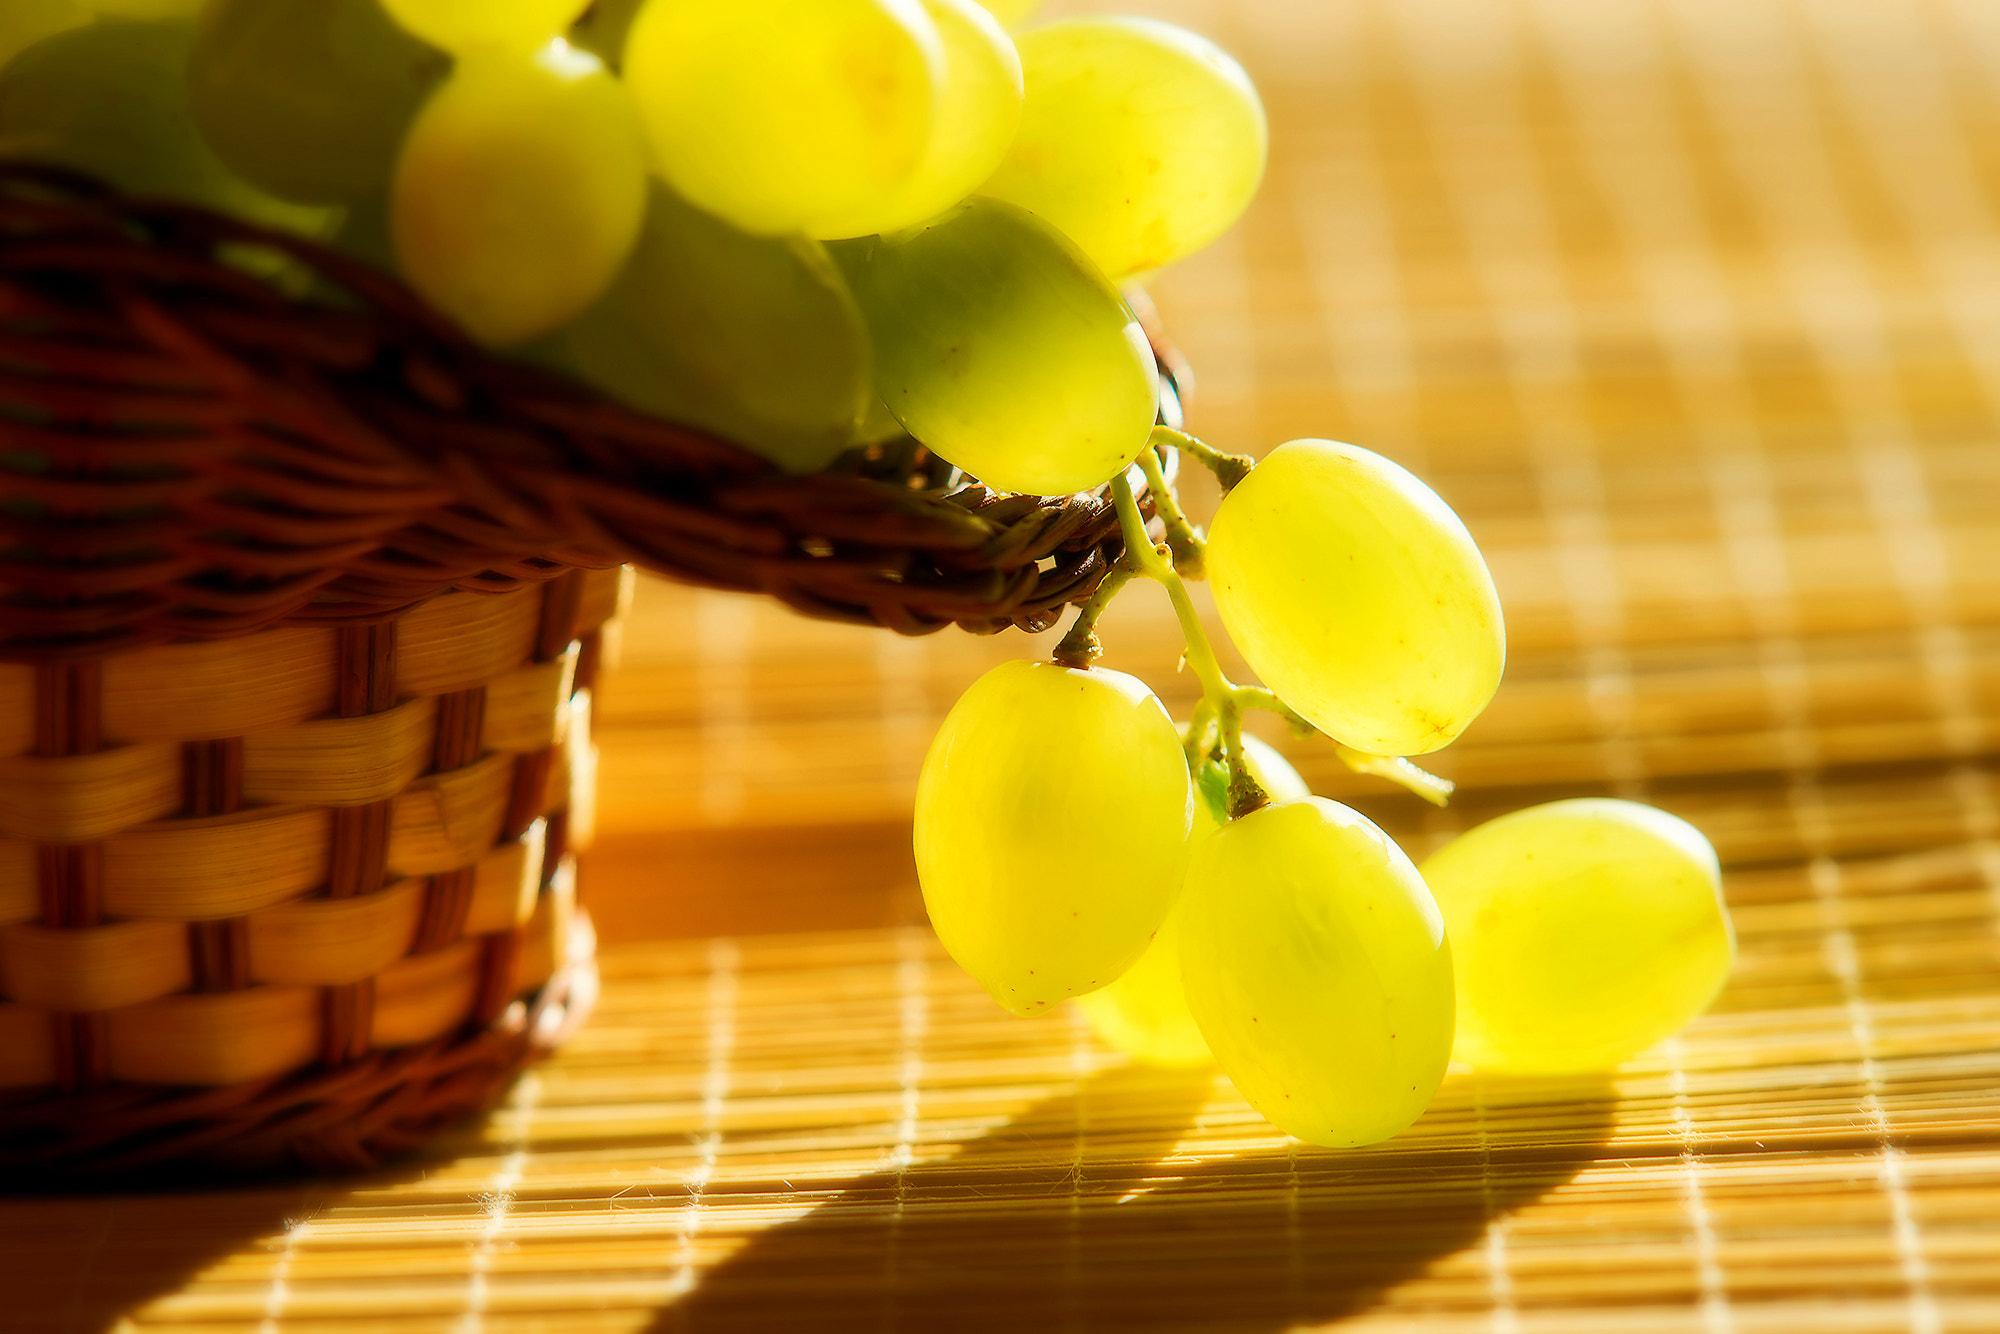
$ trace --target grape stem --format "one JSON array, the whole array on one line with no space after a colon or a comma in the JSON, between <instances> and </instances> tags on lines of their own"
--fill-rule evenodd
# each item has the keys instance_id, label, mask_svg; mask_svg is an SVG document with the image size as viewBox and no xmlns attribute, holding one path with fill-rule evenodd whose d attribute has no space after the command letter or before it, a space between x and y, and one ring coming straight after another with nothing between
<instances>
[{"instance_id":1,"label":"grape stem","mask_svg":"<svg viewBox=\"0 0 2000 1334\"><path fill-rule=\"evenodd\" d=\"M1244 479L1255 466L1255 460L1248 455L1223 452L1184 432L1163 426L1155 426L1151 441L1153 445L1171 444L1199 462L1215 474L1225 494Z\"/></svg>"},{"instance_id":2,"label":"grape stem","mask_svg":"<svg viewBox=\"0 0 2000 1334\"><path fill-rule=\"evenodd\" d=\"M1167 482L1156 448L1164 446L1178 446L1178 440L1191 439L1182 433L1163 427L1156 427L1147 448L1139 455L1138 462L1165 528L1174 568L1186 579L1202 580L1206 578L1203 536L1186 517L1174 487Z\"/></svg>"},{"instance_id":3,"label":"grape stem","mask_svg":"<svg viewBox=\"0 0 2000 1334\"><path fill-rule=\"evenodd\" d=\"M1229 778L1229 815L1233 820L1269 803L1269 797L1246 769L1241 732L1242 690L1223 673L1185 583L1176 569L1170 548L1155 548L1125 473L1113 478L1112 486L1128 560L1136 561L1137 571L1165 587L1185 637L1186 661L1203 687L1202 713L1212 712L1220 729ZM1154 465L1148 472L1149 484L1164 486L1164 482L1153 483L1159 465L1148 453L1146 460Z\"/></svg>"}]
</instances>

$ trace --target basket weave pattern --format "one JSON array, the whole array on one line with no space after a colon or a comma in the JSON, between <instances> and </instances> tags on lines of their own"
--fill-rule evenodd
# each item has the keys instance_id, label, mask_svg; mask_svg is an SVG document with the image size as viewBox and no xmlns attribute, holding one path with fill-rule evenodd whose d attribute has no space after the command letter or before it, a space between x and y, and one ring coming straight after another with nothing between
<instances>
[{"instance_id":1,"label":"basket weave pattern","mask_svg":"<svg viewBox=\"0 0 2000 1334\"><path fill-rule=\"evenodd\" d=\"M628 575L582 570L501 596L450 594L373 625L282 627L231 640L153 646L91 660L0 667L0 1091L0 1164L21 1168L77 1158L100 1170L199 1155L201 1139L237 1167L292 1159L323 1167L362 1165L489 1097L536 1043L519 1001L543 988L567 957L573 920L572 857L590 834L590 692ZM356 1091L393 1051L394 1085ZM298 1076L314 1070L336 1078L339 1097ZM301 1110L338 1108L328 1125L300 1123Z\"/></svg>"}]
</instances>

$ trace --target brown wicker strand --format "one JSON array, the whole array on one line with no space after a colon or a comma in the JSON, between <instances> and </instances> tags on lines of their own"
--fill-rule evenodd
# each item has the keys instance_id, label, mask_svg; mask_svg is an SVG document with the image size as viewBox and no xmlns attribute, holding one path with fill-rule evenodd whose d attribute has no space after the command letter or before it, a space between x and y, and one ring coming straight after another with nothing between
<instances>
[{"instance_id":1,"label":"brown wicker strand","mask_svg":"<svg viewBox=\"0 0 2000 1334\"><path fill-rule=\"evenodd\" d=\"M0 163L0 500L0 658L75 658L137 643L234 635L284 621L377 621L451 588L495 592L579 568L634 562L704 586L767 593L808 614L923 634L954 622L975 631L1048 624L1091 591L1120 549L1115 517L1102 492L1050 498L992 496L908 441L874 449L819 477L788 477L751 451L627 410L557 375L483 353L389 278L317 245L185 206L128 199L66 172ZM316 293L301 301L241 266L245 252L275 257L290 283ZM1174 354L1162 344L1164 416L1175 415Z\"/></svg>"}]
</instances>

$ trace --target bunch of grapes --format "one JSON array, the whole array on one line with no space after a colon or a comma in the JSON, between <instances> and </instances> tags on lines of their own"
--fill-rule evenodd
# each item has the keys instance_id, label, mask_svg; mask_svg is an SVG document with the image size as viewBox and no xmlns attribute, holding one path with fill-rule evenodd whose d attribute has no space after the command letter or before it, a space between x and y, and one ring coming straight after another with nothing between
<instances>
[{"instance_id":1,"label":"bunch of grapes","mask_svg":"<svg viewBox=\"0 0 2000 1334\"><path fill-rule=\"evenodd\" d=\"M1047 23L1016 38L976 0L184 0L8 0L0 32L0 155L76 166L138 195L173 197L304 233L391 269L483 345L564 369L629 406L746 444L794 472L817 472L845 451L908 435L995 489L1057 495L1101 486L1145 448L1157 403L1156 363L1116 284L1180 258L1227 229L1254 193L1266 156L1264 112L1243 70L1206 39L1162 22L1106 17Z\"/></svg>"},{"instance_id":2,"label":"bunch of grapes","mask_svg":"<svg viewBox=\"0 0 2000 1334\"><path fill-rule=\"evenodd\" d=\"M1253 466L1162 427L1155 445L1190 452L1231 483L1205 539L1160 491L1168 541L1155 547L1125 475L1113 482L1128 552L1046 663L1006 662L975 683L950 711L926 759L917 796L915 850L926 906L945 947L1010 1012L1037 1015L1075 997L1104 1039L1149 1063L1218 1063L1245 1099L1278 1128L1317 1146L1361 1146L1401 1132L1426 1109L1454 1055L1488 1071L1559 1074L1612 1066L1668 1035L1707 1005L1725 980L1735 951L1715 854L1699 831L1672 815L1628 801L1571 800L1520 811L1472 830L1418 867L1365 816L1312 794L1276 751L1241 730L1246 708L1279 712L1302 734L1323 734L1352 768L1393 779L1440 803L1448 787L1406 759L1447 745L1482 710L1500 683L1505 647L1500 606L1487 567L1460 519L1421 481L1379 454L1326 440L1291 440ZM1174 601L1203 697L1183 727L1139 679L1096 666L1095 614L1131 575L1160 581ZM1181 571L1206 571L1225 630L1269 689L1226 679L1186 590ZM1165 470L1150 451L1135 468L1157 488Z\"/></svg>"},{"instance_id":3,"label":"bunch of grapes","mask_svg":"<svg viewBox=\"0 0 2000 1334\"><path fill-rule=\"evenodd\" d=\"M1704 1007L1726 975L1733 949L1712 850L1685 823L1626 802L1561 802L1479 828L1419 869L1365 817L1309 793L1280 757L1243 734L1244 710L1266 708L1335 743L1346 762L1438 798L1447 787L1407 760L1450 743L1493 696L1505 657L1500 605L1484 562L1458 517L1420 481L1378 454L1329 441L1293 440L1255 465L1156 423L1159 370L1121 285L1191 253L1232 225L1256 190L1266 159L1265 113L1243 69L1204 37L1150 19L1075 18L1008 33L1023 6L932 0L8 0L0 9L0 155L77 167L134 193L182 200L315 237L392 269L480 343L562 367L633 407L736 440L799 472L904 434L994 490L1054 495L1110 486L1127 546L1049 663L1007 663L973 685L943 724L920 781L915 843L927 906L946 947L1012 1012L1041 1013L1077 996L1107 1038L1149 1060L1215 1060L1272 1123L1314 1144L1357 1145L1395 1134L1423 1111L1454 1052L1493 1068L1555 1071L1620 1061ZM1204 697L1183 727L1141 681L1097 666L1097 616L1123 585L1141 574L1168 588ZM1217 471L1228 493L1206 537L1185 520L1166 475L1175 451ZM1268 689L1224 677L1182 579L1211 578L1225 628ZM1134 496L1144 482L1170 539L1156 550Z\"/></svg>"}]
</instances>

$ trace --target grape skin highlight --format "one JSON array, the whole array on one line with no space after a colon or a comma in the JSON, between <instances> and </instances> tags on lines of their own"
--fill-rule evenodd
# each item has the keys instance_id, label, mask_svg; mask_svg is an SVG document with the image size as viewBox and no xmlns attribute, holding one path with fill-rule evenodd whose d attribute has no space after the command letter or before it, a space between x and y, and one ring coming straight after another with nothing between
<instances>
[{"instance_id":1,"label":"grape skin highlight","mask_svg":"<svg viewBox=\"0 0 2000 1334\"><path fill-rule=\"evenodd\" d=\"M1109 1045L1147 1064L1170 1066L1198 1065L1214 1060L1188 1007L1181 977L1178 909L1171 912L1142 956L1112 984L1075 1000L1100 1038ZM1246 762L1251 774L1275 801L1303 800L1311 795L1306 785L1280 753L1257 737L1244 735ZM1226 822L1224 794L1199 782L1190 846L1220 829Z\"/></svg>"},{"instance_id":2,"label":"grape skin highlight","mask_svg":"<svg viewBox=\"0 0 2000 1334\"><path fill-rule=\"evenodd\" d=\"M414 287L484 344L518 344L557 327L583 310L611 283L637 237L645 209L647 175L643 141L621 87L593 56L553 42L537 54L490 47L461 57L451 77L427 103L405 141L394 179L390 222L400 267Z\"/></svg>"},{"instance_id":3,"label":"grape skin highlight","mask_svg":"<svg viewBox=\"0 0 2000 1334\"><path fill-rule=\"evenodd\" d=\"M1429 487L1397 464L1363 448L1326 440L1294 440L1278 447L1226 496L1211 527L1205 558L1217 606L1229 635L1267 686L1314 725L1348 746L1378 756L1403 756L1431 752L1453 740L1490 701L1504 669L1505 639L1500 603L1490 573L1464 524Z\"/></svg>"},{"instance_id":4,"label":"grape skin highlight","mask_svg":"<svg viewBox=\"0 0 2000 1334\"><path fill-rule=\"evenodd\" d=\"M1269 143L1265 115L1253 85L1238 64L1206 38L1151 19L1091 17L1051 22L1018 38L1026 91L1019 129L1008 157L982 190L1039 214L1074 240L1112 280L1120 280L1163 266L1213 241L1239 217L1261 182Z\"/></svg>"},{"instance_id":5,"label":"grape skin highlight","mask_svg":"<svg viewBox=\"0 0 2000 1334\"><path fill-rule=\"evenodd\" d=\"M1107 984L1135 962L1171 907L1184 865L1193 798L1179 738L1161 703L1142 682L1121 672L1016 661L1001 664L972 685L950 711L925 760L916 797L914 843L919 878L932 924L947 950L1009 1012L1032 1015Z\"/></svg>"},{"instance_id":6,"label":"grape skin highlight","mask_svg":"<svg viewBox=\"0 0 2000 1334\"><path fill-rule=\"evenodd\" d=\"M902 186L845 214L817 220L807 229L812 236L832 239L880 233L921 223L964 199L994 171L1013 140L1022 102L1022 73L1019 58L1004 30L975 0L923 0L941 38L945 61L936 115L925 152Z\"/></svg>"},{"instance_id":7,"label":"grape skin highlight","mask_svg":"<svg viewBox=\"0 0 2000 1334\"><path fill-rule=\"evenodd\" d=\"M999 201L976 197L921 228L833 248L868 321L877 356L877 385L883 401L915 438L994 488L1054 496L1099 486L1130 464L1149 440L1157 404L1157 369L1143 331L1112 287L1069 242L1037 217Z\"/></svg>"},{"instance_id":8,"label":"grape skin highlight","mask_svg":"<svg viewBox=\"0 0 2000 1334\"><path fill-rule=\"evenodd\" d=\"M771 234L803 230L817 220L861 208L901 187L916 167L929 141L945 56L935 25L917 0L648 0L626 37L623 71L650 137L658 169L677 194L748 231Z\"/></svg>"},{"instance_id":9,"label":"grape skin highlight","mask_svg":"<svg viewBox=\"0 0 2000 1334\"><path fill-rule=\"evenodd\" d=\"M749 446L795 473L819 471L852 441L873 397L873 364L865 325L845 282L820 243L800 237L749 236L655 185L641 238L610 290L563 334L570 359L582 378L644 412L697 427Z\"/></svg>"},{"instance_id":10,"label":"grape skin highlight","mask_svg":"<svg viewBox=\"0 0 2000 1334\"><path fill-rule=\"evenodd\" d=\"M1666 812L1632 802L1581 798L1525 809L1478 826L1426 860L1421 868L1443 912L1452 943L1459 998L1458 1056L1483 1069L1538 1075L1609 1069L1672 1033L1709 1005L1727 978L1736 949L1714 851L1697 829Z\"/></svg>"},{"instance_id":11,"label":"grape skin highlight","mask_svg":"<svg viewBox=\"0 0 2000 1334\"><path fill-rule=\"evenodd\" d=\"M1273 1125L1307 1143L1327 1147L1353 1147L1381 1141L1405 1129L1421 1115L1442 1081L1451 1053L1454 1015L1451 952L1437 907L1409 858L1378 828L1348 807L1317 797L1258 809L1196 844L1179 907L1186 1000L1211 1050L1242 1096Z\"/></svg>"},{"instance_id":12,"label":"grape skin highlight","mask_svg":"<svg viewBox=\"0 0 2000 1334\"><path fill-rule=\"evenodd\" d=\"M258 185L284 198L307 203L334 203L361 199L386 189L403 136L425 98L449 70L450 58L406 34L381 12L375 0L210 0L198 23L189 68L190 109L208 143L233 168Z\"/></svg>"}]
</instances>

